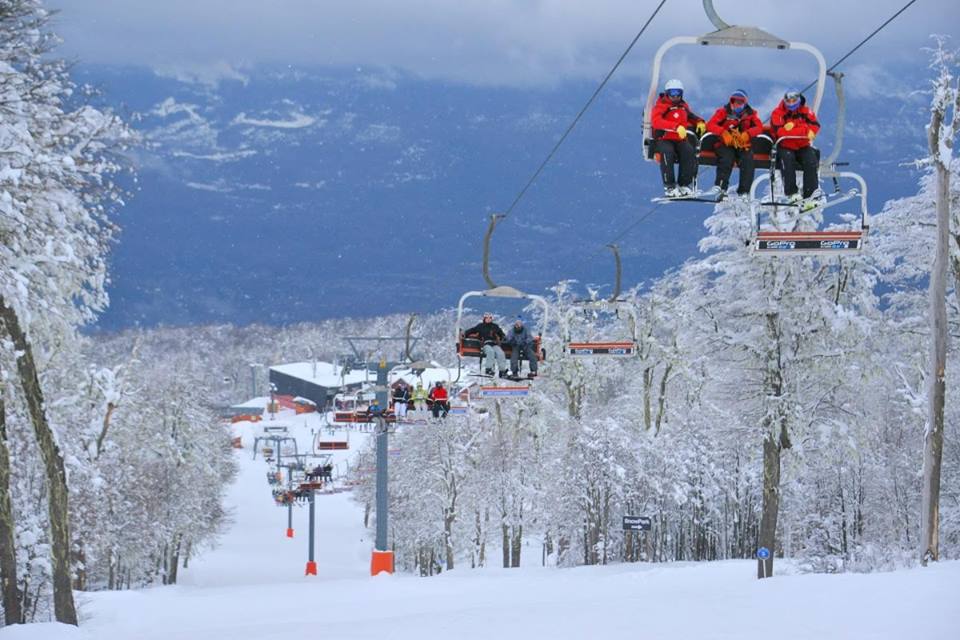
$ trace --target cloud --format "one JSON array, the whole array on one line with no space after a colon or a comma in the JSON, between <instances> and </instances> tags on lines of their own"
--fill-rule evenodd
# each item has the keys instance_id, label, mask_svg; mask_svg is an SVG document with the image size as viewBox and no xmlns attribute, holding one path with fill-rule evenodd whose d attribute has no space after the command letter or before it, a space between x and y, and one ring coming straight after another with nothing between
<instances>
[{"instance_id":1,"label":"cloud","mask_svg":"<svg viewBox=\"0 0 960 640\"><path fill-rule=\"evenodd\" d=\"M248 75L242 72L226 61L216 61L180 62L176 63L168 62L155 63L151 65L155 73L162 77L168 77L186 83L204 85L210 87L216 87L224 80L238 81L246 85L249 81Z\"/></svg>"},{"instance_id":2,"label":"cloud","mask_svg":"<svg viewBox=\"0 0 960 640\"><path fill-rule=\"evenodd\" d=\"M87 62L147 65L167 75L204 83L246 79L246 70L260 64L300 66L360 66L366 69L395 68L424 77L464 83L525 86L550 84L573 78L598 79L607 71L648 17L654 3L631 0L456 0L354 0L350 2L311 2L284 0L49 0L50 7L60 9L54 29L66 40L60 52ZM785 39L811 42L822 48L829 62L836 59L903 5L903 0L876 0L868 4L830 0L807 0L802 7L785 10L782 0L757 0L751 3L717 2L717 10L728 22L756 24ZM911 7L857 55L856 63L882 56L886 62L916 58L931 32L960 35L960 4L953 0L929 0ZM626 61L621 73L629 78L644 74L658 45L674 35L701 35L714 29L694 0L668 3ZM754 73L753 50L743 50L730 73ZM370 85L389 89L393 81L389 75L367 75ZM704 65L698 72L706 77L718 69Z\"/></svg>"},{"instance_id":3,"label":"cloud","mask_svg":"<svg viewBox=\"0 0 960 640\"><path fill-rule=\"evenodd\" d=\"M242 112L235 117L231 123L233 125L245 125L284 129L295 129L308 127L314 124L316 119L301 113L291 113L289 119L279 120L249 118Z\"/></svg>"}]
</instances>

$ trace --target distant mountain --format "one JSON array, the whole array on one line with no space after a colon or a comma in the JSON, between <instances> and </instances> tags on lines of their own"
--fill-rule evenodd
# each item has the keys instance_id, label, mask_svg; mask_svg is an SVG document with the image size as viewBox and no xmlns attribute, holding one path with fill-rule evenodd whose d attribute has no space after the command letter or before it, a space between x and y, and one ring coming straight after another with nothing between
<instances>
[{"instance_id":1,"label":"distant mountain","mask_svg":"<svg viewBox=\"0 0 960 640\"><path fill-rule=\"evenodd\" d=\"M525 90L469 86L423 80L393 72L361 69L263 69L213 86L159 76L146 69L80 65L75 77L102 89L105 100L133 120L148 144L137 152L139 189L121 215L122 237L112 256L111 308L101 317L100 328L231 321L285 323L329 317L433 310L454 305L462 291L484 288L480 267L482 238L492 212L505 210L594 89L592 84L571 81L549 89ZM496 229L491 272L496 280L539 293L562 278L602 284L612 279L612 261L603 246L650 209L649 199L661 191L658 168L642 161L640 121L646 87L616 80L603 93L511 216ZM922 123L916 120L917 103L900 99L877 110L874 96L850 101L844 157L869 179L871 208L877 210L887 198L912 193L917 177L899 165L923 153ZM622 238L625 285L652 279L695 253L707 204L664 207ZM826 147L832 140L832 95L822 111ZM713 168L704 168L701 175L712 182Z\"/></svg>"}]
</instances>

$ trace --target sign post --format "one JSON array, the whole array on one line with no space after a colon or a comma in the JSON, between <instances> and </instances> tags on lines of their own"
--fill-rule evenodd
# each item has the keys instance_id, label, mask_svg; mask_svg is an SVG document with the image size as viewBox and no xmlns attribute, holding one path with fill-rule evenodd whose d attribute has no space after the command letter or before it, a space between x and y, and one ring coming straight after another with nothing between
<instances>
[{"instance_id":1,"label":"sign post","mask_svg":"<svg viewBox=\"0 0 960 640\"><path fill-rule=\"evenodd\" d=\"M652 527L652 519L648 516L644 516L624 515L622 519L622 528L625 533L625 542L629 544L630 556L630 561L640 558L640 553L634 549L638 544L638 538L634 532L642 531L645 532L650 531ZM649 545L650 541L649 537L645 536L648 548L648 554L646 559L649 561Z\"/></svg>"},{"instance_id":2,"label":"sign post","mask_svg":"<svg viewBox=\"0 0 960 640\"><path fill-rule=\"evenodd\" d=\"M648 516L638 516L624 515L623 520L622 527L624 531L647 531L651 530L652 524L652 519Z\"/></svg>"},{"instance_id":3,"label":"sign post","mask_svg":"<svg viewBox=\"0 0 960 640\"><path fill-rule=\"evenodd\" d=\"M756 552L756 556L760 565L760 577L764 578L768 577L768 563L770 556L770 550L765 547L759 547Z\"/></svg>"}]
</instances>

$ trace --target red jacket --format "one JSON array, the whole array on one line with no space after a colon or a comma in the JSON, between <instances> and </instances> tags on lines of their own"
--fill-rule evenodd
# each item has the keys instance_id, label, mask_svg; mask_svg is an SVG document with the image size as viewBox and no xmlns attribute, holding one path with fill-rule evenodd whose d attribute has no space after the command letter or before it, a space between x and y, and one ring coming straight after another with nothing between
<instances>
[{"instance_id":1,"label":"red jacket","mask_svg":"<svg viewBox=\"0 0 960 640\"><path fill-rule=\"evenodd\" d=\"M659 98L655 104L651 116L651 123L655 139L678 141L682 138L674 130L679 126L685 126L691 133L698 122L703 122L703 118L692 112L685 101L674 102L664 94L660 94Z\"/></svg>"},{"instance_id":2,"label":"red jacket","mask_svg":"<svg viewBox=\"0 0 960 640\"><path fill-rule=\"evenodd\" d=\"M707 124L707 131L721 137L723 132L731 129L738 132L747 132L751 138L761 134L763 130L762 122L757 114L749 105L745 105L740 114L735 113L728 104L718 109Z\"/></svg>"},{"instance_id":3,"label":"red jacket","mask_svg":"<svg viewBox=\"0 0 960 640\"><path fill-rule=\"evenodd\" d=\"M791 139L783 141L780 145L781 148L797 150L812 145L807 137L809 132L819 133L820 125L814 112L806 106L806 98L801 96L800 106L794 111L787 109L782 99L771 115L770 123L772 131L776 139L788 136L799 136L803 139ZM789 123L793 123L793 127L789 131L784 127Z\"/></svg>"},{"instance_id":4,"label":"red jacket","mask_svg":"<svg viewBox=\"0 0 960 640\"><path fill-rule=\"evenodd\" d=\"M428 398L436 402L440 402L442 403L448 401L448 395L447 391L445 387L438 387L434 386L429 393Z\"/></svg>"}]
</instances>

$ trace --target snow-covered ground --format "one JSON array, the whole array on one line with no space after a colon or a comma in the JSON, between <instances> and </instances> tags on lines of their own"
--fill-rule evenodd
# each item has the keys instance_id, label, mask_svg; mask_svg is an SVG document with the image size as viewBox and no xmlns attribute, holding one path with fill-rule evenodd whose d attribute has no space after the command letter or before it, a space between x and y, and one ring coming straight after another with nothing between
<instances>
[{"instance_id":1,"label":"snow-covered ground","mask_svg":"<svg viewBox=\"0 0 960 640\"><path fill-rule=\"evenodd\" d=\"M235 519L218 548L196 559L180 576L180 585L136 591L79 594L83 626L78 629L50 623L0 629L2 640L287 640L305 638L342 639L367 638L413 639L675 638L811 640L816 639L960 639L960 562L946 562L924 569L865 575L787 575L761 581L754 579L755 563L747 560L707 563L635 564L569 569L544 568L456 570L429 579L405 575L369 577L372 534L362 527L362 509L344 492L317 497L317 576L304 576L307 554L307 507L294 508L295 538L286 538L286 509L274 506L265 477L268 465L260 458L252 460L252 436L265 424L287 423L302 450L309 449L310 429L319 429L318 416L297 416L285 411L276 421L238 426L247 448L237 451L240 473L227 498ZM335 453L340 466L362 446L368 434L352 432L349 451Z\"/></svg>"}]
</instances>

